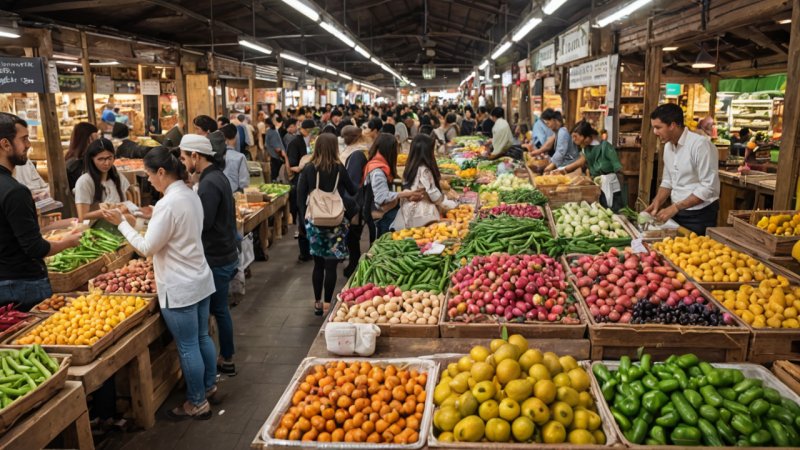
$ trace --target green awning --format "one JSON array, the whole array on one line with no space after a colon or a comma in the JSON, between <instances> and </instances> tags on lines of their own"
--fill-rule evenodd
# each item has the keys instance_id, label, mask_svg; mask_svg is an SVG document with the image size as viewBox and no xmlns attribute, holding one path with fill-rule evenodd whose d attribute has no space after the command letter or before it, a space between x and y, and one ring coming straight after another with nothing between
<instances>
[{"instance_id":1,"label":"green awning","mask_svg":"<svg viewBox=\"0 0 800 450\"><path fill-rule=\"evenodd\" d=\"M719 83L718 92L726 92L749 93L765 91L785 91L787 78L786 74L775 74L762 77L743 78L721 79ZM704 79L703 84L706 90L710 92L710 83L708 79Z\"/></svg>"}]
</instances>

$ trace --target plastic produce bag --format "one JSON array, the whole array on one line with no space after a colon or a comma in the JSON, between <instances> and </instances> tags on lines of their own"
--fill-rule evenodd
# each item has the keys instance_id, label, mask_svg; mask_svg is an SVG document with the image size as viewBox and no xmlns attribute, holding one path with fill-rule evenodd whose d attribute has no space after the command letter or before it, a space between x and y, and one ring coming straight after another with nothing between
<instances>
[{"instance_id":1,"label":"plastic produce bag","mask_svg":"<svg viewBox=\"0 0 800 450\"><path fill-rule=\"evenodd\" d=\"M326 348L331 353L344 356L356 354L362 356L369 356L375 353L376 338L380 335L380 329L377 325L371 324L335 323L332 322L327 324L325 330Z\"/></svg>"}]
</instances>

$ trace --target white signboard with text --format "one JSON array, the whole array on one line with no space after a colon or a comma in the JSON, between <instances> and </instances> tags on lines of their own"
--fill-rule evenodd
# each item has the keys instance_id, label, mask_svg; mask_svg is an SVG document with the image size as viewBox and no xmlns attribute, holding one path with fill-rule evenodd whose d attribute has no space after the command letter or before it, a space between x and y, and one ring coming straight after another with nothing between
<instances>
[{"instance_id":1,"label":"white signboard with text","mask_svg":"<svg viewBox=\"0 0 800 450\"><path fill-rule=\"evenodd\" d=\"M590 23L587 21L569 30L558 37L558 50L556 60L557 64L562 64L588 57L590 53Z\"/></svg>"},{"instance_id":2,"label":"white signboard with text","mask_svg":"<svg viewBox=\"0 0 800 450\"><path fill-rule=\"evenodd\" d=\"M534 65L533 70L536 71L543 70L543 69L556 63L556 59L555 42L551 42L551 43L540 48L534 52Z\"/></svg>"}]
</instances>

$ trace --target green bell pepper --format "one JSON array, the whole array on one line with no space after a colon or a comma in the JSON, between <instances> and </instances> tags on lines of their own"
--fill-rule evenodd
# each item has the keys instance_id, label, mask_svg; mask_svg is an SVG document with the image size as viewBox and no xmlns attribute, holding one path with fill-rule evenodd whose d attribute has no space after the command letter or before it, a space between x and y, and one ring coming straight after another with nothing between
<instances>
[{"instance_id":1,"label":"green bell pepper","mask_svg":"<svg viewBox=\"0 0 800 450\"><path fill-rule=\"evenodd\" d=\"M643 377L641 381L644 386L649 390L654 390L658 389L658 385L659 381L655 376L649 373Z\"/></svg>"},{"instance_id":2,"label":"green bell pepper","mask_svg":"<svg viewBox=\"0 0 800 450\"><path fill-rule=\"evenodd\" d=\"M666 394L657 390L649 391L642 396L641 405L644 409L652 413L659 412L662 407L669 401L669 399Z\"/></svg>"},{"instance_id":3,"label":"green bell pepper","mask_svg":"<svg viewBox=\"0 0 800 450\"><path fill-rule=\"evenodd\" d=\"M717 389L717 391L723 398L729 400L734 401L736 400L737 394L731 388L727 387L722 387Z\"/></svg>"},{"instance_id":4,"label":"green bell pepper","mask_svg":"<svg viewBox=\"0 0 800 450\"><path fill-rule=\"evenodd\" d=\"M644 440L647 434L648 428L648 424L643 420L637 417L633 422L632 428L624 433L624 436L632 443L637 444L641 444Z\"/></svg>"},{"instance_id":5,"label":"green bell pepper","mask_svg":"<svg viewBox=\"0 0 800 450\"><path fill-rule=\"evenodd\" d=\"M671 399L677 411L685 423L693 426L697 424L698 416L695 410L681 392L672 392Z\"/></svg>"},{"instance_id":6,"label":"green bell pepper","mask_svg":"<svg viewBox=\"0 0 800 450\"><path fill-rule=\"evenodd\" d=\"M692 389L685 389L683 392L684 396L695 409L699 408L704 402L703 397L696 391Z\"/></svg>"},{"instance_id":7,"label":"green bell pepper","mask_svg":"<svg viewBox=\"0 0 800 450\"><path fill-rule=\"evenodd\" d=\"M730 445L735 444L736 440L736 432L724 421L721 419L715 422L715 424L719 436L726 442Z\"/></svg>"},{"instance_id":8,"label":"green bell pepper","mask_svg":"<svg viewBox=\"0 0 800 450\"><path fill-rule=\"evenodd\" d=\"M678 380L674 379L670 379L666 380L661 380L658 384L657 389L662 392L669 393L676 390L680 387Z\"/></svg>"},{"instance_id":9,"label":"green bell pepper","mask_svg":"<svg viewBox=\"0 0 800 450\"><path fill-rule=\"evenodd\" d=\"M698 364L700 359L694 354L689 353L681 356L676 359L676 364L683 369L687 369Z\"/></svg>"},{"instance_id":10,"label":"green bell pepper","mask_svg":"<svg viewBox=\"0 0 800 450\"><path fill-rule=\"evenodd\" d=\"M774 419L786 425L792 425L795 418L789 410L780 406L775 405L771 405L767 413L767 417L770 419Z\"/></svg>"},{"instance_id":11,"label":"green bell pepper","mask_svg":"<svg viewBox=\"0 0 800 450\"><path fill-rule=\"evenodd\" d=\"M687 446L695 446L700 445L700 441L702 437L701 431L696 427L684 425L680 425L673 429L670 435L670 439L674 445Z\"/></svg>"},{"instance_id":12,"label":"green bell pepper","mask_svg":"<svg viewBox=\"0 0 800 450\"><path fill-rule=\"evenodd\" d=\"M661 415L655 421L656 425L661 426L666 428L670 428L674 427L678 424L680 420L680 416L677 411L671 411Z\"/></svg>"},{"instance_id":13,"label":"green bell pepper","mask_svg":"<svg viewBox=\"0 0 800 450\"><path fill-rule=\"evenodd\" d=\"M718 393L714 387L710 385L707 385L700 388L700 392L706 404L714 407L718 407L722 404L723 400L722 396Z\"/></svg>"},{"instance_id":14,"label":"green bell pepper","mask_svg":"<svg viewBox=\"0 0 800 450\"><path fill-rule=\"evenodd\" d=\"M711 422L701 417L698 421L698 427L703 435L703 441L709 446L718 447L723 446L722 440L721 440L717 430Z\"/></svg>"},{"instance_id":15,"label":"green bell pepper","mask_svg":"<svg viewBox=\"0 0 800 450\"><path fill-rule=\"evenodd\" d=\"M752 421L745 415L739 414L735 414L731 420L731 426L737 431L741 434L745 435L749 435L756 431L756 428Z\"/></svg>"},{"instance_id":16,"label":"green bell pepper","mask_svg":"<svg viewBox=\"0 0 800 450\"><path fill-rule=\"evenodd\" d=\"M773 388L765 387L764 390L764 399L768 402L774 404L780 404L781 396L779 392Z\"/></svg>"},{"instance_id":17,"label":"green bell pepper","mask_svg":"<svg viewBox=\"0 0 800 450\"><path fill-rule=\"evenodd\" d=\"M616 408L612 406L610 409L612 415L622 431L626 431L630 429L632 425L630 420L620 411Z\"/></svg>"},{"instance_id":18,"label":"green bell pepper","mask_svg":"<svg viewBox=\"0 0 800 450\"><path fill-rule=\"evenodd\" d=\"M749 410L751 415L759 417L767 413L770 407L770 403L763 399L757 399L749 404Z\"/></svg>"},{"instance_id":19,"label":"green bell pepper","mask_svg":"<svg viewBox=\"0 0 800 450\"><path fill-rule=\"evenodd\" d=\"M666 433L663 427L657 425L652 427L651 426L649 433L649 437L653 439L659 443L658 445L666 445L666 440L667 438Z\"/></svg>"},{"instance_id":20,"label":"green bell pepper","mask_svg":"<svg viewBox=\"0 0 800 450\"><path fill-rule=\"evenodd\" d=\"M772 440L772 436L770 431L763 429L757 431L750 435L748 440L752 445L757 446L763 446L768 443Z\"/></svg>"},{"instance_id":21,"label":"green bell pepper","mask_svg":"<svg viewBox=\"0 0 800 450\"><path fill-rule=\"evenodd\" d=\"M779 447L786 447L790 445L789 435L787 434L784 425L774 419L770 419L766 421L767 428L770 434L775 445Z\"/></svg>"},{"instance_id":22,"label":"green bell pepper","mask_svg":"<svg viewBox=\"0 0 800 450\"><path fill-rule=\"evenodd\" d=\"M709 421L713 423L720 419L720 412L716 408L708 404L704 404L699 407L698 412L700 416Z\"/></svg>"}]
</instances>

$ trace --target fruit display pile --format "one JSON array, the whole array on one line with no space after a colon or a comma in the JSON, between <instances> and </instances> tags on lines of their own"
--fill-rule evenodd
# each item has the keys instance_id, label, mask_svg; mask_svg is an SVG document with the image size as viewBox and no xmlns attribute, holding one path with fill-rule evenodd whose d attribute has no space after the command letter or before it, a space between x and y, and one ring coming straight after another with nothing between
<instances>
[{"instance_id":1,"label":"fruit display pile","mask_svg":"<svg viewBox=\"0 0 800 450\"><path fill-rule=\"evenodd\" d=\"M726 322L717 308L707 302L695 285L684 279L656 253L637 254L628 249L622 252L613 249L609 252L593 256L581 256L570 260L570 269L575 278L575 282L581 295L585 300L594 319L599 322L644 323L679 323L685 325L718 325Z\"/></svg>"},{"instance_id":2,"label":"fruit display pile","mask_svg":"<svg viewBox=\"0 0 800 450\"><path fill-rule=\"evenodd\" d=\"M529 348L527 340L519 335L511 335L507 341L500 339L492 340L489 348L480 345L471 349L469 354L452 363L443 371L434 392L434 402L437 408L434 414L434 432L439 442L479 442L483 441L504 443L587 444L605 444L607 438L601 428L602 420L597 411L595 400L590 392L590 376L571 356L559 356L551 352L543 353L537 349Z\"/></svg>"},{"instance_id":3,"label":"fruit display pile","mask_svg":"<svg viewBox=\"0 0 800 450\"><path fill-rule=\"evenodd\" d=\"M793 215L785 214L778 214L767 216L763 216L757 223L757 227L771 234L779 236L796 236L800 235L800 212Z\"/></svg>"},{"instance_id":4,"label":"fruit display pile","mask_svg":"<svg viewBox=\"0 0 800 450\"><path fill-rule=\"evenodd\" d=\"M738 290L712 290L712 295L726 307L747 323L756 328L800 328L798 320L798 312L800 312L800 286L790 286L788 280L780 275L775 278L763 281L756 287L749 285L741 285Z\"/></svg>"},{"instance_id":5,"label":"fruit display pile","mask_svg":"<svg viewBox=\"0 0 800 450\"><path fill-rule=\"evenodd\" d=\"M111 331L123 321L130 317L143 308L148 304L148 300L140 297L130 296L111 296L96 294L90 294L76 298L12 343L16 345L42 344L47 345L92 345Z\"/></svg>"},{"instance_id":6,"label":"fruit display pile","mask_svg":"<svg viewBox=\"0 0 800 450\"><path fill-rule=\"evenodd\" d=\"M105 254L116 251L125 241L124 237L117 233L99 229L87 229L83 234L80 240L80 245L76 247L67 249L47 259L47 265L48 271L63 273L72 271L85 264L96 259Z\"/></svg>"},{"instance_id":7,"label":"fruit display pile","mask_svg":"<svg viewBox=\"0 0 800 450\"><path fill-rule=\"evenodd\" d=\"M350 286L362 286L371 283L378 286L396 285L403 291L410 291L415 290L439 293L445 290L452 263L452 257L435 255L421 256L415 242L408 240L394 241L390 239L379 239L373 246L368 254L363 255L350 281ZM409 251L409 246L413 247L413 251Z\"/></svg>"},{"instance_id":8,"label":"fruit display pile","mask_svg":"<svg viewBox=\"0 0 800 450\"><path fill-rule=\"evenodd\" d=\"M394 286L379 287L372 284L345 290L339 295L343 302L332 319L333 322L367 323L382 324L407 324L434 325L438 323L441 310L445 298L444 294L436 294L414 290L410 291L403 291Z\"/></svg>"},{"instance_id":9,"label":"fruit display pile","mask_svg":"<svg viewBox=\"0 0 800 450\"><path fill-rule=\"evenodd\" d=\"M469 227L469 223L474 216L474 208L470 205L463 204L447 212L446 217L446 221L438 222L422 227L408 228L395 231L391 234L393 240L413 239L420 246L436 242L442 242L461 239L466 235Z\"/></svg>"},{"instance_id":10,"label":"fruit display pile","mask_svg":"<svg viewBox=\"0 0 800 450\"><path fill-rule=\"evenodd\" d=\"M585 202L579 203L567 203L553 211L553 215L556 222L555 227L558 235L570 238L586 235L600 235L609 239L629 238L629 234L624 229L621 223L615 220L613 211L603 207L597 203L589 204Z\"/></svg>"},{"instance_id":11,"label":"fruit display pile","mask_svg":"<svg viewBox=\"0 0 800 450\"><path fill-rule=\"evenodd\" d=\"M427 373L397 367L393 365L379 366L366 361L348 363L337 361L315 366L292 395L291 406L282 416L278 427L274 432L274 437L280 440L325 442L414 444L419 441L426 397Z\"/></svg>"},{"instance_id":12,"label":"fruit display pile","mask_svg":"<svg viewBox=\"0 0 800 450\"><path fill-rule=\"evenodd\" d=\"M276 197L286 194L290 191L290 186L283 184L271 184L267 183L259 186L259 190L263 193L267 194L271 196Z\"/></svg>"},{"instance_id":13,"label":"fruit display pile","mask_svg":"<svg viewBox=\"0 0 800 450\"><path fill-rule=\"evenodd\" d=\"M145 293L149 294L157 292L152 261L148 259L133 259L126 266L111 272L105 273L98 276L90 282L92 289L97 289L105 293L134 294L141 293Z\"/></svg>"},{"instance_id":14,"label":"fruit display pile","mask_svg":"<svg viewBox=\"0 0 800 450\"><path fill-rule=\"evenodd\" d=\"M693 233L688 237L668 238L653 244L652 248L661 253L695 280L702 283L729 282L737 282L746 283L754 281L760 281L773 277L773 272L762 263L748 255L737 251L724 244L705 236L698 236Z\"/></svg>"},{"instance_id":15,"label":"fruit display pile","mask_svg":"<svg viewBox=\"0 0 800 450\"><path fill-rule=\"evenodd\" d=\"M541 175L535 177L534 181L537 186L549 186L566 185L570 184L571 178L565 175Z\"/></svg>"},{"instance_id":16,"label":"fruit display pile","mask_svg":"<svg viewBox=\"0 0 800 450\"><path fill-rule=\"evenodd\" d=\"M509 204L501 203L500 205L489 208L484 208L479 211L479 217L482 218L495 217L505 215L516 217L535 219L543 219L543 213L541 207L529 204Z\"/></svg>"},{"instance_id":17,"label":"fruit display pile","mask_svg":"<svg viewBox=\"0 0 800 450\"><path fill-rule=\"evenodd\" d=\"M0 375L3 382L0 386L0 411L37 388L59 371L59 364L38 345L33 345L20 350L8 349L0 350Z\"/></svg>"},{"instance_id":18,"label":"fruit display pile","mask_svg":"<svg viewBox=\"0 0 800 450\"><path fill-rule=\"evenodd\" d=\"M794 402L784 397L776 390L765 385L761 379L747 377L741 370L734 368L719 368L700 360L694 354L674 355L662 363L652 363L650 356L645 353L638 364L632 364L630 358L623 356L620 360L618 369L612 371L603 364L595 363L592 368L615 420L627 440L633 444L689 446L757 446L800 447L800 407Z\"/></svg>"},{"instance_id":19,"label":"fruit display pile","mask_svg":"<svg viewBox=\"0 0 800 450\"><path fill-rule=\"evenodd\" d=\"M467 257L475 255L487 255L499 252L514 254L531 253L540 253L553 238L543 220L515 217L505 215L501 217L482 219L472 223L457 255L461 257Z\"/></svg>"},{"instance_id":20,"label":"fruit display pile","mask_svg":"<svg viewBox=\"0 0 800 450\"><path fill-rule=\"evenodd\" d=\"M573 299L567 293L567 287L562 266L555 260L545 255L518 255L496 254L491 256L476 256L467 264L452 275L447 315L451 321L474 322L496 321L500 320L522 322L527 321L558 322L568 324L580 323Z\"/></svg>"}]
</instances>

